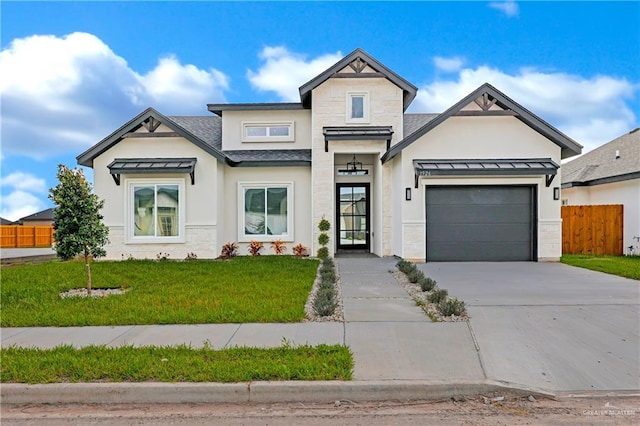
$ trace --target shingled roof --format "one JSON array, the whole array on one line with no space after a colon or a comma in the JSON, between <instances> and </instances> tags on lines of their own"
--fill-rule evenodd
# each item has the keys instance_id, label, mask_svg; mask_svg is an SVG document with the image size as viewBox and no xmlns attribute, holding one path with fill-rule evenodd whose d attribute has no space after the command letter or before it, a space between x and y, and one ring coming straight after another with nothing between
<instances>
[{"instance_id":1,"label":"shingled roof","mask_svg":"<svg viewBox=\"0 0 640 426\"><path fill-rule=\"evenodd\" d=\"M0 225L15 225L16 223L7 219L0 217Z\"/></svg>"},{"instance_id":2,"label":"shingled roof","mask_svg":"<svg viewBox=\"0 0 640 426\"><path fill-rule=\"evenodd\" d=\"M607 143L562 166L562 188L577 186L588 186L640 178L640 127Z\"/></svg>"},{"instance_id":3,"label":"shingled roof","mask_svg":"<svg viewBox=\"0 0 640 426\"><path fill-rule=\"evenodd\" d=\"M311 149L291 149L289 150L242 150L224 151L228 158L227 163L233 166L240 167L251 167L267 165L268 166L311 166Z\"/></svg>"},{"instance_id":4,"label":"shingled roof","mask_svg":"<svg viewBox=\"0 0 640 426\"><path fill-rule=\"evenodd\" d=\"M423 126L440 115L441 114L435 113L430 114L422 113L408 113L404 114L403 121L403 134L405 138L421 128Z\"/></svg>"},{"instance_id":5,"label":"shingled roof","mask_svg":"<svg viewBox=\"0 0 640 426\"><path fill-rule=\"evenodd\" d=\"M221 117L217 116L167 116L167 118L171 120L191 133L207 144L218 150L222 150L222 134Z\"/></svg>"},{"instance_id":6,"label":"shingled roof","mask_svg":"<svg viewBox=\"0 0 640 426\"><path fill-rule=\"evenodd\" d=\"M49 221L47 220L54 221L54 216L55 206L32 214L21 218L18 222L31 221Z\"/></svg>"}]
</instances>

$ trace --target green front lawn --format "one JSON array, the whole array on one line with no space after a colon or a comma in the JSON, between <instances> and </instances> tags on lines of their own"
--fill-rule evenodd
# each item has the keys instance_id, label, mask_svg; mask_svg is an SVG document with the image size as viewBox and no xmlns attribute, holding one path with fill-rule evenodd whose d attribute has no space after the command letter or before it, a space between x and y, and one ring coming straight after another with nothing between
<instances>
[{"instance_id":1,"label":"green front lawn","mask_svg":"<svg viewBox=\"0 0 640 426\"><path fill-rule=\"evenodd\" d=\"M586 255L563 255L560 262L570 265L607 273L637 280L640 280L640 256L608 256Z\"/></svg>"},{"instance_id":2,"label":"green front lawn","mask_svg":"<svg viewBox=\"0 0 640 426\"><path fill-rule=\"evenodd\" d=\"M351 352L344 346L319 345L315 347L303 346L293 348L286 346L270 349L248 348L234 348L215 351L209 348L193 349L185 346L171 347L131 347L107 348L103 346L92 346L80 349L64 346L46 350L15 348L2 349L1 382L6 383L118 382L243 382L259 380L350 380L353 366Z\"/></svg>"},{"instance_id":3,"label":"green front lawn","mask_svg":"<svg viewBox=\"0 0 640 426\"><path fill-rule=\"evenodd\" d=\"M84 287L84 264L80 262L55 262L2 269L2 285L0 291L1 327L33 326L79 326L153 324L242 323L257 322L299 322L305 317L304 306L316 275L318 261L287 256L261 256L257 257L237 257L230 261L123 261L119 262L103 261L92 263L93 288L127 288L126 294L97 299L61 298L59 294L70 289Z\"/></svg>"}]
</instances>

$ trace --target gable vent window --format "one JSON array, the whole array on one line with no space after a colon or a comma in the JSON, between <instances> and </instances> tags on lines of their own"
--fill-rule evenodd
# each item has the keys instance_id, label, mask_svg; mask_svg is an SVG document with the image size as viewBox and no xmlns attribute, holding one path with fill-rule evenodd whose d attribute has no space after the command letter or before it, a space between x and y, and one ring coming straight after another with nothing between
<instances>
[{"instance_id":1,"label":"gable vent window","mask_svg":"<svg viewBox=\"0 0 640 426\"><path fill-rule=\"evenodd\" d=\"M352 93L348 93L347 98L347 114L346 121L353 123L365 123L369 122L369 104L368 93L364 92L354 92Z\"/></svg>"},{"instance_id":2,"label":"gable vent window","mask_svg":"<svg viewBox=\"0 0 640 426\"><path fill-rule=\"evenodd\" d=\"M244 122L242 125L242 142L294 142L294 126L293 122L276 123L272 124L256 123L250 123Z\"/></svg>"}]
</instances>

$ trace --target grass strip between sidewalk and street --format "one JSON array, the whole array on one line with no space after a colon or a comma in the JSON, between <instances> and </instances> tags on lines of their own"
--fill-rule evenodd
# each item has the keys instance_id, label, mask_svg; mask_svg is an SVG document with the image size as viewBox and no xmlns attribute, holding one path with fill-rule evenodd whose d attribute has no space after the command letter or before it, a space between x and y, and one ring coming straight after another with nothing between
<instances>
[{"instance_id":1,"label":"grass strip between sidewalk and street","mask_svg":"<svg viewBox=\"0 0 640 426\"><path fill-rule=\"evenodd\" d=\"M119 288L127 290L124 294L98 298L61 298L60 293L85 286L84 262L51 262L43 264L3 268L0 304L2 314L0 321L2 327L129 325L162 324L257 323L276 323L299 322L305 317L304 307L315 278L319 261L313 259L284 256L268 256L248 257L242 256L231 260L161 261L146 260L100 261L92 262L93 288Z\"/></svg>"},{"instance_id":2,"label":"grass strip between sidewalk and street","mask_svg":"<svg viewBox=\"0 0 640 426\"><path fill-rule=\"evenodd\" d=\"M347 347L339 345L298 346L294 347L285 344L277 348L253 348L241 347L217 350L207 347L195 349L183 345L170 347L136 347L128 346L112 348L101 346L90 346L78 349L68 346L61 346L51 349L41 349L13 347L2 349L1 383L10 383L122 382L221 382L225 383L276 380L351 380L353 365L352 354Z\"/></svg>"},{"instance_id":3,"label":"grass strip between sidewalk and street","mask_svg":"<svg viewBox=\"0 0 640 426\"><path fill-rule=\"evenodd\" d=\"M606 273L637 280L640 280L640 256L616 256L594 255L563 255L560 262L570 265Z\"/></svg>"}]
</instances>

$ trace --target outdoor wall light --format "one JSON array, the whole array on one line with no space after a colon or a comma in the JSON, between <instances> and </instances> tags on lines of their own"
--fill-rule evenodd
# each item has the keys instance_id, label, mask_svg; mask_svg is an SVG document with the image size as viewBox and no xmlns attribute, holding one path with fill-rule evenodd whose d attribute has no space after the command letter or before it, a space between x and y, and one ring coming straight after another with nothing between
<instances>
[{"instance_id":1,"label":"outdoor wall light","mask_svg":"<svg viewBox=\"0 0 640 426\"><path fill-rule=\"evenodd\" d=\"M411 187L407 187L406 189L405 187L405 199L406 201L410 201L412 198L412 194Z\"/></svg>"},{"instance_id":2,"label":"outdoor wall light","mask_svg":"<svg viewBox=\"0 0 640 426\"><path fill-rule=\"evenodd\" d=\"M558 187L554 187L553 190L553 199L555 200L559 200L560 198L560 188Z\"/></svg>"}]
</instances>

